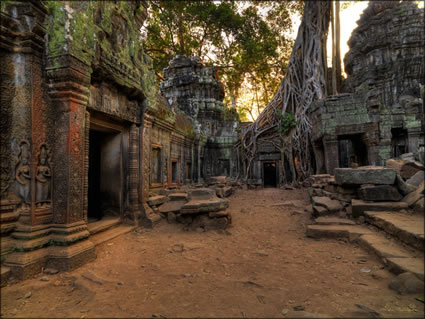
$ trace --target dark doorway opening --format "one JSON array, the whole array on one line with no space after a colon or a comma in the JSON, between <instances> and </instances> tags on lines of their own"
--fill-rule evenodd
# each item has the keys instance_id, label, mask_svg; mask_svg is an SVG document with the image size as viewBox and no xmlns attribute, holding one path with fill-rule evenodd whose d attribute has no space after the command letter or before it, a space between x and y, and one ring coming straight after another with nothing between
<instances>
[{"instance_id":1,"label":"dark doorway opening","mask_svg":"<svg viewBox=\"0 0 425 319\"><path fill-rule=\"evenodd\" d=\"M400 155L408 152L407 143L407 130L406 130L402 128L393 128L391 129L392 139L391 137L392 145L392 157L399 157Z\"/></svg>"},{"instance_id":2,"label":"dark doorway opening","mask_svg":"<svg viewBox=\"0 0 425 319\"><path fill-rule=\"evenodd\" d=\"M172 183L176 183L178 182L177 178L178 174L177 169L177 161L172 161L171 170L171 181Z\"/></svg>"},{"instance_id":3,"label":"dark doorway opening","mask_svg":"<svg viewBox=\"0 0 425 319\"><path fill-rule=\"evenodd\" d=\"M355 134L357 135L340 136L338 148L339 148L339 167L344 168L352 167L352 164L355 163L360 166L364 166L368 165L368 155L367 148L364 142L363 142L361 134Z\"/></svg>"},{"instance_id":4,"label":"dark doorway opening","mask_svg":"<svg viewBox=\"0 0 425 319\"><path fill-rule=\"evenodd\" d=\"M90 130L89 139L89 157L88 180L88 221L91 222L102 219L105 216L119 216L120 212L122 193L121 187L122 183L121 178L122 174L121 169L121 134L117 132L107 132L94 130Z\"/></svg>"},{"instance_id":5,"label":"dark doorway opening","mask_svg":"<svg viewBox=\"0 0 425 319\"><path fill-rule=\"evenodd\" d=\"M274 162L267 162L263 164L264 180L264 187L276 187L277 185L277 178L276 163Z\"/></svg>"}]
</instances>

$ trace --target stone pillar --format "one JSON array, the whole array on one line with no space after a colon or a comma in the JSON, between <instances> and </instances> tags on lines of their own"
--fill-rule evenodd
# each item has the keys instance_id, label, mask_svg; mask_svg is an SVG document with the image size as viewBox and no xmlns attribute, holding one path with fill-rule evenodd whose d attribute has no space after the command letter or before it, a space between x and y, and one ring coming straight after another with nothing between
<instances>
[{"instance_id":1,"label":"stone pillar","mask_svg":"<svg viewBox=\"0 0 425 319\"><path fill-rule=\"evenodd\" d=\"M129 199L129 208L131 216L128 216L130 220L137 224L138 221L141 216L140 205L141 201L139 198L139 192L140 172L139 152L140 138L140 127L133 123L131 126L130 131L129 159Z\"/></svg>"},{"instance_id":2,"label":"stone pillar","mask_svg":"<svg viewBox=\"0 0 425 319\"><path fill-rule=\"evenodd\" d=\"M333 136L329 137L325 137L323 140L324 144L325 162L326 172L329 174L333 175L334 173L334 169L339 167L339 157L338 140L336 136Z\"/></svg>"},{"instance_id":3,"label":"stone pillar","mask_svg":"<svg viewBox=\"0 0 425 319\"><path fill-rule=\"evenodd\" d=\"M9 127L8 138L12 156L10 161L13 174L9 175L13 180L8 189L20 198L19 212L20 218L11 236L14 240L14 252L9 255L5 261L17 278L27 278L40 271L42 267L51 266L65 270L71 269L95 257L93 244L86 240L89 235L83 214L84 193L83 188L83 160L85 117L85 105L87 101L87 85L89 81L88 67L83 68L79 62L74 63L71 56L61 56L52 61L48 61L47 72L51 80L49 90L51 101L43 85L46 81L43 63L46 8L38 1L8 3L2 13L2 23L4 15L12 32L9 53L5 54L6 64L14 71L6 76L13 89L7 115Z\"/></svg>"}]
</instances>

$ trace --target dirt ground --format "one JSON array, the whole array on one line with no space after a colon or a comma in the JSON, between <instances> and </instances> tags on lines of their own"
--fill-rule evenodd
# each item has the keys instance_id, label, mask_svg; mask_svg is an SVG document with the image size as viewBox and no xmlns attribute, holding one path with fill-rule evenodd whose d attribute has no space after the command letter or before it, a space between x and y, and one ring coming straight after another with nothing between
<instances>
[{"instance_id":1,"label":"dirt ground","mask_svg":"<svg viewBox=\"0 0 425 319\"><path fill-rule=\"evenodd\" d=\"M309 206L308 195L304 189L288 190L270 189L238 191L230 199L229 209L232 213L234 223L224 232L210 231L206 232L184 231L182 225L170 225L163 221L153 230L139 229L98 246L96 260L72 272L49 275L43 274L36 278L15 284L1 289L1 316L6 317L73 317L77 318L144 317L234 317L279 318L309 315L301 311L295 311L293 307L302 306L306 312L324 314L333 317L375 317L373 311L363 310L355 304L372 309L384 317L424 317L424 305L415 299L415 295L401 296L388 288L388 281L395 276L385 270L377 258L353 244L338 240L316 240L305 237L305 225L311 222L310 213L304 211L304 206L269 206L289 200L303 200L305 207ZM364 267L371 270L366 273L360 272Z\"/></svg>"}]
</instances>

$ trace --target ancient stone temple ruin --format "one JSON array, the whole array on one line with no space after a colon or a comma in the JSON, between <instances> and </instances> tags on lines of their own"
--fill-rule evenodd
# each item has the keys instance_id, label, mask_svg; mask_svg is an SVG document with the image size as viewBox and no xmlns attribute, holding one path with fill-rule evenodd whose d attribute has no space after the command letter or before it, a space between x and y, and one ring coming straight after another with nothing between
<instances>
[{"instance_id":1,"label":"ancient stone temple ruin","mask_svg":"<svg viewBox=\"0 0 425 319\"><path fill-rule=\"evenodd\" d=\"M241 169L234 147L238 139L239 121L236 111L223 106L224 90L216 67L204 66L197 57L176 56L164 71L164 80L157 85L151 62L140 43L140 29L147 16L148 3L144 1L67 1L1 1L0 69L1 109L0 125L1 185L0 204L2 265L9 267L17 278L28 278L46 266L67 271L95 258L96 233L102 228L120 225L123 232L129 230L123 224L139 225L157 218L205 227L227 226L231 221L224 198L230 194ZM344 85L345 93L314 102L311 111L313 128L312 137L317 172L334 174L334 168L358 165L383 165L388 158L423 147L424 52L423 11L410 2L372 5L365 11L350 41L351 50L345 59L348 77ZM271 143L260 143L252 169L252 179L245 182L259 186L279 186L283 169L289 169L282 161L280 151Z\"/></svg>"},{"instance_id":2,"label":"ancient stone temple ruin","mask_svg":"<svg viewBox=\"0 0 425 319\"><path fill-rule=\"evenodd\" d=\"M317 173L333 173L336 167L351 167L353 162L359 165L384 165L386 160L410 152L415 153L419 148L424 146L424 109L423 105L425 77L424 64L424 11L413 2L404 2L383 2L371 3L362 15L349 41L350 50L344 59L345 67L348 76L344 84L343 91L348 93L340 94L312 104L311 114L313 131L312 138L317 169Z\"/></svg>"},{"instance_id":3,"label":"ancient stone temple ruin","mask_svg":"<svg viewBox=\"0 0 425 319\"><path fill-rule=\"evenodd\" d=\"M215 68L205 67L196 58L176 57L164 72L165 80L161 85L162 95L157 87L150 60L140 45L140 29L146 17L148 4L144 1L124 2L75 2L5 1L1 7L1 80L1 202L0 206L1 226L2 261L20 278L26 278L46 265L62 269L71 269L95 257L94 244L90 239L99 227L92 222L104 218L109 220L108 227L122 221L136 223L146 215L142 204L148 200L149 192L168 187L199 183L208 177L218 175L235 176L236 161L231 152L232 145L237 138L235 112L226 112L223 103L224 92Z\"/></svg>"}]
</instances>

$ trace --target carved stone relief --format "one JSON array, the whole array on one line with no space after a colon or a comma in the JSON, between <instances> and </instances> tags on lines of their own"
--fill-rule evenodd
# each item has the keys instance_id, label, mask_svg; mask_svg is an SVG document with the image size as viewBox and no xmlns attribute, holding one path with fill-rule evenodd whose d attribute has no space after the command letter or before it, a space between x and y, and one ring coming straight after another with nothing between
<instances>
[{"instance_id":1,"label":"carved stone relief","mask_svg":"<svg viewBox=\"0 0 425 319\"><path fill-rule=\"evenodd\" d=\"M19 147L18 161L15 172L15 176L17 183L17 191L19 196L22 200L22 208L29 208L31 201L31 181L30 162L31 158L30 149L30 145L28 141L24 140L20 142Z\"/></svg>"},{"instance_id":2,"label":"carved stone relief","mask_svg":"<svg viewBox=\"0 0 425 319\"><path fill-rule=\"evenodd\" d=\"M52 177L50 161L51 161L51 156L50 151L47 144L42 144L40 148L40 152L38 156L38 163L36 171L36 206L39 207L51 207L51 177Z\"/></svg>"}]
</instances>

